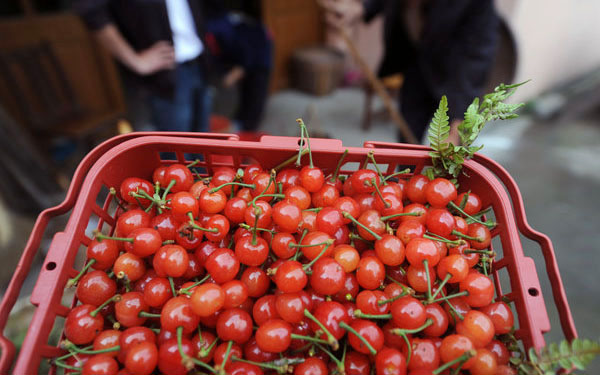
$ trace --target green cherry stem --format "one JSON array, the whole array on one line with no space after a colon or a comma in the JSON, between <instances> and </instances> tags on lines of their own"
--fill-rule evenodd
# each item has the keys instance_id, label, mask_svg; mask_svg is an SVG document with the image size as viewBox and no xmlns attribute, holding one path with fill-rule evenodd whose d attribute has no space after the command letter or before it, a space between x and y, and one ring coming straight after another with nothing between
<instances>
[{"instance_id":1,"label":"green cherry stem","mask_svg":"<svg viewBox=\"0 0 600 375\"><path fill-rule=\"evenodd\" d=\"M443 288L447 282L454 276L449 273L447 273L443 280L441 282L438 286L437 290L429 297L428 301L433 301Z\"/></svg>"},{"instance_id":2,"label":"green cherry stem","mask_svg":"<svg viewBox=\"0 0 600 375\"><path fill-rule=\"evenodd\" d=\"M200 164L200 160L198 159L196 159L185 166L188 168L191 168L198 164L199 162Z\"/></svg>"},{"instance_id":3,"label":"green cherry stem","mask_svg":"<svg viewBox=\"0 0 600 375\"><path fill-rule=\"evenodd\" d=\"M267 362L256 362L240 358L235 355L231 357L232 362L240 362L250 364L257 366L261 368L269 369L277 371L279 374L282 369L282 368L271 363Z\"/></svg>"},{"instance_id":4,"label":"green cherry stem","mask_svg":"<svg viewBox=\"0 0 600 375\"><path fill-rule=\"evenodd\" d=\"M452 201L450 201L448 205L449 207L454 209L463 215L467 218L474 222L481 224L485 226L489 229L493 228L496 224L492 222L483 222L480 220L466 213L461 207L457 205Z\"/></svg>"},{"instance_id":5,"label":"green cherry stem","mask_svg":"<svg viewBox=\"0 0 600 375\"><path fill-rule=\"evenodd\" d=\"M215 233L218 232L218 228L205 228L201 227L196 224L195 223L194 218L192 212L188 212L189 222L189 226L193 228L194 229L209 232Z\"/></svg>"},{"instance_id":6,"label":"green cherry stem","mask_svg":"<svg viewBox=\"0 0 600 375\"><path fill-rule=\"evenodd\" d=\"M368 341L353 328L344 322L343 321L339 323L340 327L348 331L353 334L363 342L368 349L369 351L372 355L376 355L378 353L377 352Z\"/></svg>"},{"instance_id":7,"label":"green cherry stem","mask_svg":"<svg viewBox=\"0 0 600 375\"><path fill-rule=\"evenodd\" d=\"M320 212L323 208L324 207L318 207L314 208L310 208L302 210L302 211L311 212L316 212L316 213Z\"/></svg>"},{"instance_id":8,"label":"green cherry stem","mask_svg":"<svg viewBox=\"0 0 600 375\"><path fill-rule=\"evenodd\" d=\"M121 300L121 295L119 294L115 294L104 302L94 310L89 313L90 316L94 317L106 306L110 303L113 302L117 302Z\"/></svg>"},{"instance_id":9,"label":"green cherry stem","mask_svg":"<svg viewBox=\"0 0 600 375\"><path fill-rule=\"evenodd\" d=\"M335 183L338 177L343 161L349 152L348 148L347 150L346 148L339 160L335 170L330 179L331 184L332 183Z\"/></svg>"},{"instance_id":10,"label":"green cherry stem","mask_svg":"<svg viewBox=\"0 0 600 375\"><path fill-rule=\"evenodd\" d=\"M455 235L455 236L470 240L471 241L483 242L483 239L479 237L475 237L469 236L460 232L456 230L452 230L451 234Z\"/></svg>"},{"instance_id":11,"label":"green cherry stem","mask_svg":"<svg viewBox=\"0 0 600 375\"><path fill-rule=\"evenodd\" d=\"M127 209L123 204L121 200L117 195L116 189L113 187L112 186L109 190L109 192L114 198L117 204L122 210L127 211Z\"/></svg>"},{"instance_id":12,"label":"green cherry stem","mask_svg":"<svg viewBox=\"0 0 600 375\"><path fill-rule=\"evenodd\" d=\"M117 237L107 236L96 230L96 231L93 232L95 239L97 239L99 241L106 239L133 243L134 241L134 239L133 238L129 238Z\"/></svg>"},{"instance_id":13,"label":"green cherry stem","mask_svg":"<svg viewBox=\"0 0 600 375\"><path fill-rule=\"evenodd\" d=\"M428 318L425 323L421 326L417 328L413 329L403 329L397 328L389 330L389 332L396 335L409 334L413 334L418 333L422 331L434 323L432 319Z\"/></svg>"},{"instance_id":14,"label":"green cherry stem","mask_svg":"<svg viewBox=\"0 0 600 375\"><path fill-rule=\"evenodd\" d=\"M255 206L257 200L262 197L268 197L281 198L285 198L285 194L281 194L276 193L272 194L261 194L257 196L251 201L246 205L249 206Z\"/></svg>"},{"instance_id":15,"label":"green cherry stem","mask_svg":"<svg viewBox=\"0 0 600 375\"><path fill-rule=\"evenodd\" d=\"M353 311L354 318L355 317L359 319L377 319L388 320L392 318L392 314L365 314L359 309L357 309Z\"/></svg>"},{"instance_id":16,"label":"green cherry stem","mask_svg":"<svg viewBox=\"0 0 600 375\"><path fill-rule=\"evenodd\" d=\"M177 295L174 283L173 278L169 276L168 278L172 294L173 297L177 296Z\"/></svg>"},{"instance_id":17,"label":"green cherry stem","mask_svg":"<svg viewBox=\"0 0 600 375\"><path fill-rule=\"evenodd\" d=\"M308 309L304 309L304 316L311 320L316 324L319 326L319 327L327 337L328 338L326 342L326 344L330 345L335 350L339 349L339 344L337 340L323 324L323 323L318 320L313 314L308 311Z\"/></svg>"},{"instance_id":18,"label":"green cherry stem","mask_svg":"<svg viewBox=\"0 0 600 375\"><path fill-rule=\"evenodd\" d=\"M309 342L325 344L325 345L329 345L329 343L327 340L323 340L315 337L301 335L292 333L291 336L292 339L309 341Z\"/></svg>"},{"instance_id":19,"label":"green cherry stem","mask_svg":"<svg viewBox=\"0 0 600 375\"><path fill-rule=\"evenodd\" d=\"M67 288L74 286L79 280L87 271L92 265L96 263L96 259L91 259L81 270L78 274L78 275L73 278L69 279L66 285Z\"/></svg>"},{"instance_id":20,"label":"green cherry stem","mask_svg":"<svg viewBox=\"0 0 600 375\"><path fill-rule=\"evenodd\" d=\"M57 359L55 359L52 363L58 367L75 371L76 374L81 374L81 372L82 368L69 365Z\"/></svg>"},{"instance_id":21,"label":"green cherry stem","mask_svg":"<svg viewBox=\"0 0 600 375\"><path fill-rule=\"evenodd\" d=\"M405 290L403 290L403 292L398 295L394 297L389 299L383 300L378 301L377 304L380 306L384 305L388 303L391 303L397 300L410 294L409 291Z\"/></svg>"},{"instance_id":22,"label":"green cherry stem","mask_svg":"<svg viewBox=\"0 0 600 375\"><path fill-rule=\"evenodd\" d=\"M311 268L314 263L322 257L330 246L333 244L334 240L332 239L331 239L327 241L325 246L319 254L310 262L302 266L305 271ZM315 246L317 245L312 245Z\"/></svg>"},{"instance_id":23,"label":"green cherry stem","mask_svg":"<svg viewBox=\"0 0 600 375\"><path fill-rule=\"evenodd\" d=\"M431 300L432 299L431 284L431 280L428 261L429 260L425 259L424 258L423 263L426 276L427 286L428 287L427 292L427 300Z\"/></svg>"},{"instance_id":24,"label":"green cherry stem","mask_svg":"<svg viewBox=\"0 0 600 375\"><path fill-rule=\"evenodd\" d=\"M386 181L390 179L399 175L403 175L411 172L410 168L407 168L401 171L397 172L396 172L387 176L384 178Z\"/></svg>"},{"instance_id":25,"label":"green cherry stem","mask_svg":"<svg viewBox=\"0 0 600 375\"><path fill-rule=\"evenodd\" d=\"M298 155L295 155L287 159L272 169L279 171L285 167L291 164L292 162L297 161L304 155L309 152L307 148L303 148L299 151Z\"/></svg>"},{"instance_id":26,"label":"green cherry stem","mask_svg":"<svg viewBox=\"0 0 600 375\"><path fill-rule=\"evenodd\" d=\"M237 182L233 181L235 182L228 182L213 188L209 189L208 192L212 194L218 191L227 186L233 186L231 185L245 187L255 189L257 185L253 184L248 184Z\"/></svg>"},{"instance_id":27,"label":"green cherry stem","mask_svg":"<svg viewBox=\"0 0 600 375\"><path fill-rule=\"evenodd\" d=\"M165 189L161 198L162 198L163 202L166 198L166 197L173 186L175 185L176 181L175 179L171 179L169 183Z\"/></svg>"},{"instance_id":28,"label":"green cherry stem","mask_svg":"<svg viewBox=\"0 0 600 375\"><path fill-rule=\"evenodd\" d=\"M435 375L438 375L447 369L455 365L455 364L462 363L466 362L467 360L476 355L476 354L475 350L471 350L467 351L462 355L458 357L453 360L446 363L431 372Z\"/></svg>"},{"instance_id":29,"label":"green cherry stem","mask_svg":"<svg viewBox=\"0 0 600 375\"><path fill-rule=\"evenodd\" d=\"M182 340L183 331L183 327L179 326L176 330L177 341L179 353L182 359L182 365L189 371L196 365L203 367L209 371L214 374L217 373L216 369L209 365L195 358L189 356L183 351Z\"/></svg>"},{"instance_id":30,"label":"green cherry stem","mask_svg":"<svg viewBox=\"0 0 600 375\"><path fill-rule=\"evenodd\" d=\"M490 256L494 256L495 254L495 252L490 250L481 250L469 249L465 249L463 252L463 253L468 254L474 253L479 254Z\"/></svg>"},{"instance_id":31,"label":"green cherry stem","mask_svg":"<svg viewBox=\"0 0 600 375\"><path fill-rule=\"evenodd\" d=\"M219 340L219 339L217 336L214 341L207 347L206 348L202 348L198 353L198 357L201 358L207 357L215 346Z\"/></svg>"},{"instance_id":32,"label":"green cherry stem","mask_svg":"<svg viewBox=\"0 0 600 375\"><path fill-rule=\"evenodd\" d=\"M401 213L385 216L381 217L380 219L381 221L385 221L393 218L405 216L420 216L424 215L420 212L409 212L405 213Z\"/></svg>"},{"instance_id":33,"label":"green cherry stem","mask_svg":"<svg viewBox=\"0 0 600 375\"><path fill-rule=\"evenodd\" d=\"M297 248L296 252L292 258L293 261L297 260L297 259L301 253L301 248L297 247ZM300 240L297 242L300 242L300 244L308 232L308 229L304 229L301 236Z\"/></svg>"},{"instance_id":34,"label":"green cherry stem","mask_svg":"<svg viewBox=\"0 0 600 375\"><path fill-rule=\"evenodd\" d=\"M145 311L141 311L138 313L138 317L143 318L160 318L161 316L161 314L150 313Z\"/></svg>"},{"instance_id":35,"label":"green cherry stem","mask_svg":"<svg viewBox=\"0 0 600 375\"><path fill-rule=\"evenodd\" d=\"M339 359L323 346L317 343L318 344L315 344L320 350L327 354L336 365L336 367L340 374L344 374L345 373L345 369L344 362Z\"/></svg>"},{"instance_id":36,"label":"green cherry stem","mask_svg":"<svg viewBox=\"0 0 600 375\"><path fill-rule=\"evenodd\" d=\"M381 182L383 185L387 185L387 183L376 161L375 162L374 154L374 150L373 152L372 150L367 153L367 156L374 166L378 175L379 175Z\"/></svg>"},{"instance_id":37,"label":"green cherry stem","mask_svg":"<svg viewBox=\"0 0 600 375\"><path fill-rule=\"evenodd\" d=\"M406 344L407 350L407 365L409 364L412 354L412 346L406 334L404 333L402 333L398 334L402 337Z\"/></svg>"},{"instance_id":38,"label":"green cherry stem","mask_svg":"<svg viewBox=\"0 0 600 375\"><path fill-rule=\"evenodd\" d=\"M449 300L448 300L443 301L447 304L452 311L461 321L464 320L464 316L459 312L456 309Z\"/></svg>"},{"instance_id":39,"label":"green cherry stem","mask_svg":"<svg viewBox=\"0 0 600 375\"><path fill-rule=\"evenodd\" d=\"M370 180L372 186L374 187L375 191L381 200L384 204L385 208L389 208L391 205L387 200L386 202L378 186L377 185L376 181L374 178Z\"/></svg>"},{"instance_id":40,"label":"green cherry stem","mask_svg":"<svg viewBox=\"0 0 600 375\"><path fill-rule=\"evenodd\" d=\"M300 126L303 130L306 137L307 149L308 147L309 153L309 164L310 168L314 168L313 160L312 155L310 143L310 138L308 130L305 124L301 118L300 118L296 120Z\"/></svg>"},{"instance_id":41,"label":"green cherry stem","mask_svg":"<svg viewBox=\"0 0 600 375\"><path fill-rule=\"evenodd\" d=\"M274 234L277 232L274 230L262 228L256 227L258 228L255 228L258 231L268 232L272 234ZM254 228L245 223L240 223L238 226L245 229L250 230L254 230Z\"/></svg>"},{"instance_id":42,"label":"green cherry stem","mask_svg":"<svg viewBox=\"0 0 600 375\"><path fill-rule=\"evenodd\" d=\"M427 233L423 235L423 238L430 239L430 240L442 242L454 247L458 246L464 243L464 241L462 240L457 240L455 241L447 239L443 237L430 232L425 232Z\"/></svg>"},{"instance_id":43,"label":"green cherry stem","mask_svg":"<svg viewBox=\"0 0 600 375\"><path fill-rule=\"evenodd\" d=\"M361 227L373 236L376 240L380 240L382 237L376 233L374 232L356 219L349 213L346 211L342 211L342 215L353 222L357 225Z\"/></svg>"},{"instance_id":44,"label":"green cherry stem","mask_svg":"<svg viewBox=\"0 0 600 375\"><path fill-rule=\"evenodd\" d=\"M461 201L459 205L459 207L461 210L465 210L464 209L468 200L470 194L470 190L466 192Z\"/></svg>"},{"instance_id":45,"label":"green cherry stem","mask_svg":"<svg viewBox=\"0 0 600 375\"><path fill-rule=\"evenodd\" d=\"M219 373L221 374L225 374L224 368L225 370L225 368L230 355L233 342L231 339L229 342L228 340L227 348L222 362L219 366Z\"/></svg>"},{"instance_id":46,"label":"green cherry stem","mask_svg":"<svg viewBox=\"0 0 600 375\"><path fill-rule=\"evenodd\" d=\"M93 355L97 354L108 353L121 350L119 345L117 345L112 347L96 350L91 350L84 348L79 348L74 344L65 340L65 344L64 347L71 352L79 354L86 354Z\"/></svg>"},{"instance_id":47,"label":"green cherry stem","mask_svg":"<svg viewBox=\"0 0 600 375\"><path fill-rule=\"evenodd\" d=\"M197 282L185 288L181 288L178 293L181 294L189 294L189 291L195 287L202 284L208 280L211 277L210 274L207 274L204 278Z\"/></svg>"},{"instance_id":48,"label":"green cherry stem","mask_svg":"<svg viewBox=\"0 0 600 375\"><path fill-rule=\"evenodd\" d=\"M469 294L467 290L460 292L446 296L436 299L433 300L429 303L435 303L448 300L454 298L462 296L466 296Z\"/></svg>"}]
</instances>

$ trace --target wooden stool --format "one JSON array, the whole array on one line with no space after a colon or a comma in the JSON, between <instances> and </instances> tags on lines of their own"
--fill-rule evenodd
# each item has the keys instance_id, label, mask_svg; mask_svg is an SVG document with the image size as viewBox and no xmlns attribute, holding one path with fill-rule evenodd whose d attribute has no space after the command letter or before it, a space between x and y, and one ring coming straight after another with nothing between
<instances>
[{"instance_id":1,"label":"wooden stool","mask_svg":"<svg viewBox=\"0 0 600 375\"><path fill-rule=\"evenodd\" d=\"M365 102L363 111L362 128L364 130L370 130L373 115L372 106L374 91L373 87L369 82L365 82L363 85L365 96ZM405 77L400 73L396 74L384 77L381 80L384 86L392 98L397 99Z\"/></svg>"}]
</instances>

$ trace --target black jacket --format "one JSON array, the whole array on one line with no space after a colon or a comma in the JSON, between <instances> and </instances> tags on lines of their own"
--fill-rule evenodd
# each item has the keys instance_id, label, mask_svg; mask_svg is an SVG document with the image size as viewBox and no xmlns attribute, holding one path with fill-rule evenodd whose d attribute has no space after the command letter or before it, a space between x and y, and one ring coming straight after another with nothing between
<instances>
[{"instance_id":1,"label":"black jacket","mask_svg":"<svg viewBox=\"0 0 600 375\"><path fill-rule=\"evenodd\" d=\"M408 72L419 75L418 79L411 79L412 82L420 83L437 102L443 94L448 96L450 118L462 118L464 112L473 99L480 95L493 62L498 36L498 27L499 21L492 0L431 0L426 3L424 27L420 43L416 44L411 41L403 24L402 14L404 7L403 0L364 0L365 21L369 21L379 13L384 13L384 31L385 55L378 74L383 76L398 72Z\"/></svg>"},{"instance_id":2,"label":"black jacket","mask_svg":"<svg viewBox=\"0 0 600 375\"><path fill-rule=\"evenodd\" d=\"M150 47L155 43L162 40L172 40L172 33L169 22L165 0L75 0L73 5L75 10L82 18L88 27L93 31L98 30L110 23L115 24L125 38L135 50L140 51ZM171 70L164 70L149 76L139 76L133 72L126 70L136 83L143 85L155 92L167 96L172 95L175 81L175 72ZM204 41L203 28L205 11L202 0L188 0L197 31L198 36Z\"/></svg>"}]
</instances>

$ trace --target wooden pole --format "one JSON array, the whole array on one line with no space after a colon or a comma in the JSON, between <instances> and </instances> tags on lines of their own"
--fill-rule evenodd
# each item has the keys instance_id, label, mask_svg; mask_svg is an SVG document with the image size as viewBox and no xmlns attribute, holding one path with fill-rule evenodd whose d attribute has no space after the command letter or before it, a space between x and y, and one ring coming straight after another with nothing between
<instances>
[{"instance_id":1,"label":"wooden pole","mask_svg":"<svg viewBox=\"0 0 600 375\"><path fill-rule=\"evenodd\" d=\"M374 90L382 100L384 105L388 111L393 121L400 131L405 140L409 143L416 144L420 143L398 110L396 105L393 101L383 84L377 77L360 54L354 43L344 29L339 28L337 29L347 45L350 53L357 63L365 76Z\"/></svg>"}]
</instances>

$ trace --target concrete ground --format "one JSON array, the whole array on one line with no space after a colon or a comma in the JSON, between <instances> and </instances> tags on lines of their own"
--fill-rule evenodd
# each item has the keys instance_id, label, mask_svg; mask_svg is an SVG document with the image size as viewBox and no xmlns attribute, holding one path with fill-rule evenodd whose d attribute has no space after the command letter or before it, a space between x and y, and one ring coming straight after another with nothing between
<instances>
[{"instance_id":1,"label":"concrete ground","mask_svg":"<svg viewBox=\"0 0 600 375\"><path fill-rule=\"evenodd\" d=\"M597 158L600 154L600 112L593 112L566 122L536 121L526 115L514 121L489 124L479 139L485 146L482 152L501 163L515 179L522 193L529 222L534 228L550 236L553 243L575 322L581 336L596 339L600 338L600 284L596 279L596 269L600 264L600 176ZM371 129L365 133L360 128L364 97L360 89L341 89L330 95L319 98L292 91L282 91L271 97L266 110L263 126L265 132L275 135L297 136L298 130L295 119L303 116L313 133L327 133L330 137L342 139L344 145L359 146L366 140L395 142L395 128L385 116L375 116ZM535 259L542 284L542 290L552 325L552 331L546 336L549 341L556 341L562 338L549 284L545 276L543 259L534 243L524 242L525 253ZM12 249L20 249L28 236L33 218L20 218L12 223ZM10 262L5 262L2 275L9 276L17 259L14 255ZM31 291L35 278L31 277L21 295L25 296ZM600 374L600 359L589 370L589 374ZM5 219L0 215L0 228L7 228ZM381 103L375 100L374 107L381 108Z\"/></svg>"}]
</instances>

